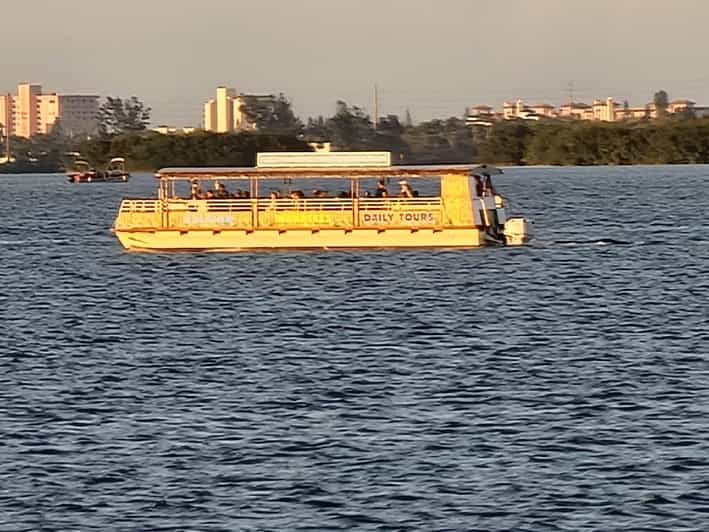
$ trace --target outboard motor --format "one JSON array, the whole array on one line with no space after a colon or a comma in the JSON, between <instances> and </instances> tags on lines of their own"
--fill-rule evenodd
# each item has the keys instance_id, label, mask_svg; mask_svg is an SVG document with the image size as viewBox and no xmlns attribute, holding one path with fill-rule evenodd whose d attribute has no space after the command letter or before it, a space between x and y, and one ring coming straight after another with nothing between
<instances>
[{"instance_id":1,"label":"outboard motor","mask_svg":"<svg viewBox=\"0 0 709 532\"><path fill-rule=\"evenodd\" d=\"M503 232L506 245L522 245L529 239L528 224L525 218L510 218L505 222Z\"/></svg>"}]
</instances>

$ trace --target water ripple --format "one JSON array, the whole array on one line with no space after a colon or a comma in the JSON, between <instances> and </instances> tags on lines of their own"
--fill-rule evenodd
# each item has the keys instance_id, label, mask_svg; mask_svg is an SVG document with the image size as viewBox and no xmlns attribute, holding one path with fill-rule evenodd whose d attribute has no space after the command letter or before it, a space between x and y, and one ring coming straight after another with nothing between
<instances>
[{"instance_id":1,"label":"water ripple","mask_svg":"<svg viewBox=\"0 0 709 532\"><path fill-rule=\"evenodd\" d=\"M704 198L709 166L672 167L511 169L495 182L535 224L537 238L529 247L508 249L217 254L131 254L123 252L108 230L123 194L149 195L156 184L148 175L125 184L69 187L60 176L1 177L0 211L5 214L0 246L4 275L0 389L0 530L605 530L705 530L709 505L707 404L709 399L708 208ZM681 201L671 187L683 182Z\"/></svg>"}]
</instances>

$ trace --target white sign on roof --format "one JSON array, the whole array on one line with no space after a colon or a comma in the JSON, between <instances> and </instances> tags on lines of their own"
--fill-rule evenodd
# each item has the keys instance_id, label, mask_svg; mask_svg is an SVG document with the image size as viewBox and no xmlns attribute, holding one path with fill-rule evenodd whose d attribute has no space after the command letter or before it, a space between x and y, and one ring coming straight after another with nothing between
<instances>
[{"instance_id":1,"label":"white sign on roof","mask_svg":"<svg viewBox=\"0 0 709 532\"><path fill-rule=\"evenodd\" d=\"M370 152L266 152L257 154L257 167L272 168L290 168L335 167L339 168L346 167L375 167L379 168L391 166L391 152L379 151Z\"/></svg>"}]
</instances>

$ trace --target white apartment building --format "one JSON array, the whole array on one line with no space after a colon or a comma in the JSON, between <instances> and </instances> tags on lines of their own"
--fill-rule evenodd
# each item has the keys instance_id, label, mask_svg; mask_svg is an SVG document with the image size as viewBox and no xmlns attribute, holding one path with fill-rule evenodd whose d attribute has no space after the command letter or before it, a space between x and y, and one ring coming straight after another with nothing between
<instances>
[{"instance_id":1,"label":"white apartment building","mask_svg":"<svg viewBox=\"0 0 709 532\"><path fill-rule=\"evenodd\" d=\"M657 110L655 104L651 102L642 107L631 107L626 104L621 104L609 97L604 100L596 99L590 104L579 102L571 102L561 105L558 109L549 104L526 105L521 99L514 102L504 102L502 112L497 114L491 106L480 105L470 108L466 116L466 122L471 125L489 125L498 120L512 120L516 119L537 120L544 118L561 118L579 120L614 122L627 120L654 119L658 117ZM694 101L686 99L681 99L668 102L667 113L671 115L684 112L688 112L698 117L709 117L709 107L697 106Z\"/></svg>"},{"instance_id":2,"label":"white apartment building","mask_svg":"<svg viewBox=\"0 0 709 532\"><path fill-rule=\"evenodd\" d=\"M17 86L17 91L15 95L10 94L0 95L0 127L6 136L8 128L10 135L27 138L31 138L36 135L50 133L58 122L63 133L70 136L95 134L98 128L98 121L99 97L92 95L60 95L56 93L43 94L41 85L26 83L22 83Z\"/></svg>"},{"instance_id":3,"label":"white apartment building","mask_svg":"<svg viewBox=\"0 0 709 532\"><path fill-rule=\"evenodd\" d=\"M248 124L241 110L243 98L235 89L221 86L216 88L216 98L210 100L204 104L203 117L203 125L205 130L220 133L225 133L242 130L248 128Z\"/></svg>"}]
</instances>

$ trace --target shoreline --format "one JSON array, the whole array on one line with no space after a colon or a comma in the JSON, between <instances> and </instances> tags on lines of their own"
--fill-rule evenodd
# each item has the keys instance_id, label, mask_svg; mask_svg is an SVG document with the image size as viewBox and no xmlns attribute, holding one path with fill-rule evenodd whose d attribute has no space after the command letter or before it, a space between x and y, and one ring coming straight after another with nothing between
<instances>
[{"instance_id":1,"label":"shoreline","mask_svg":"<svg viewBox=\"0 0 709 532\"><path fill-rule=\"evenodd\" d=\"M493 162L488 164L507 169L544 169L567 168L610 168L655 167L668 166L672 167L695 166L709 166L709 163L655 163L623 164L574 165L558 165L544 164L524 165L505 163L497 163ZM21 175L40 176L54 177L67 175L66 171L41 171L33 172L29 171L5 172L0 169L0 177L21 176ZM131 175L140 174L155 174L159 169L143 169L139 168L130 170ZM471 163L454 163L457 164L468 164L472 166L482 163L476 162ZM447 163L440 163L444 165Z\"/></svg>"}]
</instances>

